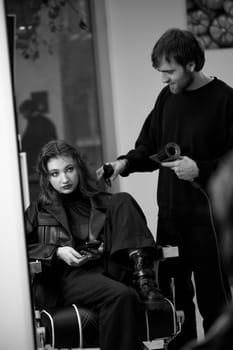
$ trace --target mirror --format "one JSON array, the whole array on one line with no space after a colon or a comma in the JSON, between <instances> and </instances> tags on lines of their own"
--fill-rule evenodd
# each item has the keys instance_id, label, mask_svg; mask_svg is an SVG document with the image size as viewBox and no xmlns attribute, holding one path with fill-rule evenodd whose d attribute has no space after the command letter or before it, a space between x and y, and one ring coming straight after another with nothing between
<instances>
[{"instance_id":1,"label":"mirror","mask_svg":"<svg viewBox=\"0 0 233 350\"><path fill-rule=\"evenodd\" d=\"M77 147L95 170L102 162L102 148L96 84L96 78L91 1L87 0L59 0L55 1L47 0L6 0L6 13L15 17L14 75L15 98L18 129L21 139L21 150L27 154L28 173L31 202L38 194L38 182L35 165L39 150L48 140L56 138L64 139Z\"/></svg>"},{"instance_id":2,"label":"mirror","mask_svg":"<svg viewBox=\"0 0 233 350\"><path fill-rule=\"evenodd\" d=\"M35 167L38 153L42 146L51 139L64 139L79 148L80 152L94 171L103 161L97 91L94 44L91 1L87 0L5 0L6 15L14 24L14 30L8 31L8 36L13 37L14 45L9 45L15 100L16 129L19 137L20 160L23 190L24 208L36 198L39 190L38 179ZM42 348L41 340L43 336L35 332L36 340L38 348ZM38 266L34 264L30 266L31 275L37 272Z\"/></svg>"}]
</instances>

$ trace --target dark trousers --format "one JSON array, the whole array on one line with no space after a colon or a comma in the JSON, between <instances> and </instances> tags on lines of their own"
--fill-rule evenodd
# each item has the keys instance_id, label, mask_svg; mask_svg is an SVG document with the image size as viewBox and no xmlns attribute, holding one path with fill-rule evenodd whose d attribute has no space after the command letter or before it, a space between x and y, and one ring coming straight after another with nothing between
<instances>
[{"instance_id":1,"label":"dark trousers","mask_svg":"<svg viewBox=\"0 0 233 350\"><path fill-rule=\"evenodd\" d=\"M137 350L141 349L141 343L139 325L139 319L140 315L139 306L139 300L136 292L130 285L126 285L127 276L132 270L128 255L128 249L144 247L155 247L155 242L152 235L147 226L144 215L137 203L131 196L125 193L120 193L113 196L106 217L104 231L105 251L104 262L91 262L77 268L67 266L63 272L60 285L61 291L61 301L65 306L74 303L89 308L96 308L100 314L99 322L100 346L101 350Z\"/></svg>"},{"instance_id":2,"label":"dark trousers","mask_svg":"<svg viewBox=\"0 0 233 350\"><path fill-rule=\"evenodd\" d=\"M159 275L160 287L167 296L170 292L169 283L172 276L175 280L176 302L176 306L178 310L183 310L185 315L185 320L180 334L176 339L172 348L178 349L188 341L197 337L195 307L193 299L194 295L194 288L191 277L193 276L195 283L197 303L201 315L203 319L203 324L204 332L206 332L222 312L223 308L230 299L230 289L227 277L223 269L222 263L218 246L215 228L211 224L209 215L205 213L204 217L196 217L177 213L169 216L161 215L158 222L158 231L157 242L164 245L169 244L179 246L179 258L173 259L169 259L160 265Z\"/></svg>"},{"instance_id":3,"label":"dark trousers","mask_svg":"<svg viewBox=\"0 0 233 350\"><path fill-rule=\"evenodd\" d=\"M64 306L72 303L92 309L95 309L99 315L99 341L101 350L137 350L141 349L140 345L139 328L139 302L137 293L133 288L110 278L104 275L101 267L90 267L86 266L81 268L69 268L64 276L62 280L62 297Z\"/></svg>"}]
</instances>

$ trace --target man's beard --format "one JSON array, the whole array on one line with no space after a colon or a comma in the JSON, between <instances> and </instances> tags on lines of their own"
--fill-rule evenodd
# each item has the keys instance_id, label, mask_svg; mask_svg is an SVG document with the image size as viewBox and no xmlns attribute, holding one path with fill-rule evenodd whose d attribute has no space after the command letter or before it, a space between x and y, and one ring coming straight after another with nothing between
<instances>
[{"instance_id":1,"label":"man's beard","mask_svg":"<svg viewBox=\"0 0 233 350\"><path fill-rule=\"evenodd\" d=\"M193 74L190 72L185 71L182 79L178 84L176 83L170 83L169 86L171 93L176 94L182 93L182 92L186 91L190 87L194 80Z\"/></svg>"}]
</instances>

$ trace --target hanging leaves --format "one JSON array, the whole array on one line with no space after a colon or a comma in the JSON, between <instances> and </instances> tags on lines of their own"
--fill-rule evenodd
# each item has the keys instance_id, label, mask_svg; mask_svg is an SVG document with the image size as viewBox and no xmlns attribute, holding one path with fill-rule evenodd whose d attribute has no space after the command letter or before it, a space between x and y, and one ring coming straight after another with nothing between
<instances>
[{"instance_id":1,"label":"hanging leaves","mask_svg":"<svg viewBox=\"0 0 233 350\"><path fill-rule=\"evenodd\" d=\"M86 7L87 0L76 0L75 2L72 0L21 0L20 2L17 0L7 0L7 14L16 14L16 48L21 50L22 54L25 59L37 59L40 55L41 46L47 47L48 53L53 54L55 43L59 32L72 31L67 24L64 25L61 20L63 11L65 10L67 6L74 12L77 17L77 21L79 29L85 31L88 29L86 18ZM47 33L41 29L47 27Z\"/></svg>"}]
</instances>

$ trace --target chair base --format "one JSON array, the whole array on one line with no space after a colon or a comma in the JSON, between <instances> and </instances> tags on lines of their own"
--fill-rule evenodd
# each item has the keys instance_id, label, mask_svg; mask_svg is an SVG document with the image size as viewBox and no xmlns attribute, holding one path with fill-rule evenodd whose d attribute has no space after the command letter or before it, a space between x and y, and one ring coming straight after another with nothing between
<instances>
[{"instance_id":1,"label":"chair base","mask_svg":"<svg viewBox=\"0 0 233 350\"><path fill-rule=\"evenodd\" d=\"M40 327L44 327L45 331L45 344L49 344L53 348L64 349L81 348L98 348L98 315L94 312L74 305L58 307L40 311ZM145 349L154 349L150 346L155 346L155 349L159 349L161 343L163 347L160 349L165 349L166 344L169 340L176 336L178 329L177 317L172 303L167 298L167 309L162 311L160 310L152 310L154 311L145 310L142 306L141 315L141 323L140 327L141 331L141 338L145 340Z\"/></svg>"}]
</instances>

